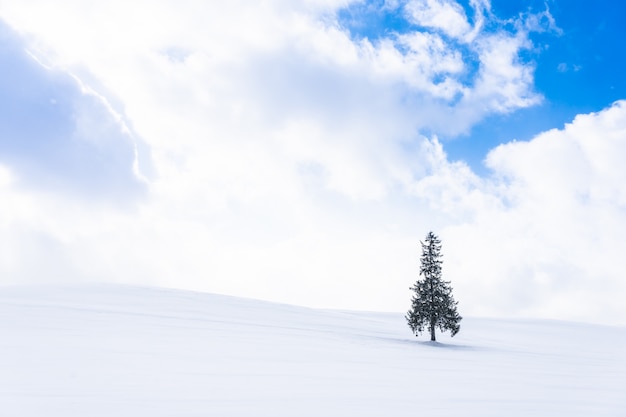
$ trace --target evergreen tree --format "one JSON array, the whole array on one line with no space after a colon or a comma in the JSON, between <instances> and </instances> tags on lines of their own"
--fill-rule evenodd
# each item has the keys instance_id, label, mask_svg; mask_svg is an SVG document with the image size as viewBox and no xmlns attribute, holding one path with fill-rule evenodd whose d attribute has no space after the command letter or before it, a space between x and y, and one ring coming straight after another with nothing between
<instances>
[{"instance_id":1,"label":"evergreen tree","mask_svg":"<svg viewBox=\"0 0 626 417\"><path fill-rule=\"evenodd\" d=\"M435 341L435 329L438 328L442 331L450 331L452 336L456 335L460 329L459 323L462 319L456 308L457 304L452 295L452 289L449 282L442 279L441 241L433 232L429 232L426 237L425 242L420 242L422 247L420 274L423 278L418 280L410 289L414 291L411 308L405 316L409 326L416 336L420 334L426 329L430 332L431 341Z\"/></svg>"}]
</instances>

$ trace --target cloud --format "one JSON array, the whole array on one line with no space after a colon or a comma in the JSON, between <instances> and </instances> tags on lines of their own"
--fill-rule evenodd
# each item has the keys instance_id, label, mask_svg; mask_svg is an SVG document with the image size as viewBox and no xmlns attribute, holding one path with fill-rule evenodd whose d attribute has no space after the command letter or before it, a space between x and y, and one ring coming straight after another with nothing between
<instances>
[{"instance_id":1,"label":"cloud","mask_svg":"<svg viewBox=\"0 0 626 417\"><path fill-rule=\"evenodd\" d=\"M464 11L461 5L453 1L427 0L408 1L405 9L412 22L417 25L440 30L447 35L456 38L460 38L467 34L471 29Z\"/></svg>"},{"instance_id":2,"label":"cloud","mask_svg":"<svg viewBox=\"0 0 626 417\"><path fill-rule=\"evenodd\" d=\"M132 182L145 175L142 196L123 208L86 201L82 192L65 194L55 186L25 187L19 182L28 172L10 160L0 160L0 195L12 205L2 206L0 229L0 271L7 282L86 279L154 284L236 294L317 306L396 310L404 308L418 268L418 241L430 228L443 234L447 270L467 311L476 314L539 314L573 317L578 310L566 308L588 284L564 279L565 292L552 277L560 273L575 274L580 266L560 255L558 233L550 234L550 251L540 254L529 234L542 232L538 208L552 195L527 169L532 158L522 145L509 144L489 155L494 178L480 178L461 162L450 162L440 141L430 131L442 136L456 136L487 116L534 105L542 98L533 90L533 65L520 57L530 46L528 25L503 23L492 16L488 2L471 1L473 16L468 17L453 2L420 2L417 15L423 25L372 39L355 37L337 16L342 8L354 5L344 1L151 2L149 14L143 4L117 1L82 6L69 0L53 5L43 1L4 2L1 17L19 33L30 52L51 69L24 78L46 75L65 84L53 108L65 105L68 112L51 118L80 142L111 184L124 189L116 174ZM547 170L545 184L560 185L560 169ZM140 166L142 155L151 155L153 176ZM546 144L540 148L561 162L563 155ZM407 2L385 2L383 9L409 7ZM610 131L609 120L590 116L599 125ZM488 248L497 262L490 264L480 248ZM464 20L457 32L449 23ZM449 16L436 25L433 16ZM29 258L48 261L26 265ZM532 196L536 205L521 204ZM68 159L66 147L58 160Z\"/></svg>"},{"instance_id":3,"label":"cloud","mask_svg":"<svg viewBox=\"0 0 626 417\"><path fill-rule=\"evenodd\" d=\"M383 13L385 19L397 19L398 14L405 16L409 22L408 29L399 24L396 32L371 33L367 36L356 35L363 62L375 71L376 76L402 84L420 100L414 115L426 108L434 108L433 114L426 115L428 122L418 126L423 130L433 131L446 137L452 137L468 132L471 127L488 115L495 113L508 113L540 103L544 98L533 89L534 64L522 56L535 48L530 38L532 32L550 32L558 35L559 31L548 9L539 13L526 13L514 18L503 20L492 15L489 1L471 1L467 9L472 12L471 19L458 2L437 0L415 0L404 2L386 3L387 7L370 13ZM354 15L371 20L361 3L356 3ZM359 35L362 30L349 19L346 24Z\"/></svg>"},{"instance_id":4,"label":"cloud","mask_svg":"<svg viewBox=\"0 0 626 417\"><path fill-rule=\"evenodd\" d=\"M562 62L563 63L559 63L557 67L557 71L561 73L565 73L570 71L579 72L582 67L578 65L570 65L566 63Z\"/></svg>"},{"instance_id":5,"label":"cloud","mask_svg":"<svg viewBox=\"0 0 626 417\"><path fill-rule=\"evenodd\" d=\"M27 187L40 189L50 187L68 192L87 195L91 198L112 198L129 197L140 193L144 186L133 168L137 156L135 142L129 132L124 130L99 98L81 91L81 85L65 72L44 67L25 50L24 44L6 25L0 25L0 54L6 68L0 80L0 90L2 94L2 110L0 114L0 162L11 166L15 180Z\"/></svg>"},{"instance_id":6,"label":"cloud","mask_svg":"<svg viewBox=\"0 0 626 417\"><path fill-rule=\"evenodd\" d=\"M443 234L449 245L452 274L462 282L462 290L477 294L484 289L483 300L476 312L490 313L491 308L506 308L513 312L541 315L567 316L582 320L605 320L609 322L621 322L616 318L624 313L619 295L626 291L625 272L619 261L622 248L621 240L626 228L624 213L626 198L623 187L626 176L622 161L626 151L626 102L618 102L601 112L578 116L563 128L544 132L528 142L513 142L499 146L488 154L487 164L493 171L493 178L486 183L466 186L459 194L465 196L477 193L484 201L474 206L473 219L447 228ZM461 201L456 207L465 208L472 205Z\"/></svg>"}]
</instances>

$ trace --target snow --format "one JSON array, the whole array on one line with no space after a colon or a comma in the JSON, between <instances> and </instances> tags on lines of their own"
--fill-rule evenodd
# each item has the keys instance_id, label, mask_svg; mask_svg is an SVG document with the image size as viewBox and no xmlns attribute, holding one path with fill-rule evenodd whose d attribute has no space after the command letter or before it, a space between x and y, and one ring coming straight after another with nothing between
<instances>
[{"instance_id":1,"label":"snow","mask_svg":"<svg viewBox=\"0 0 626 417\"><path fill-rule=\"evenodd\" d=\"M94 286L16 287L0 289L0 415L13 417L184 416L616 416L626 414L626 328L541 320L504 320L465 318L460 333L454 338L440 334L438 343L427 342L428 334L416 339L410 332L401 313L376 313L318 310L218 295L164 289L98 285Z\"/></svg>"}]
</instances>

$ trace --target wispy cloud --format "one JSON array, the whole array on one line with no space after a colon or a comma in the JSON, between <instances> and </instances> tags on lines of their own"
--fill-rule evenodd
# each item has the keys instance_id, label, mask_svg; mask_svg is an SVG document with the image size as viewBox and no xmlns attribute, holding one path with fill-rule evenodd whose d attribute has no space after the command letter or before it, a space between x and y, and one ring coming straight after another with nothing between
<instances>
[{"instance_id":1,"label":"wispy cloud","mask_svg":"<svg viewBox=\"0 0 626 417\"><path fill-rule=\"evenodd\" d=\"M457 2L446 0L416 0L394 3L395 10L387 8L383 14L404 15L409 26L399 26L396 32L375 33L359 38L364 64L369 63L379 77L403 84L407 90L418 96L423 107L436 107L438 116L428 118L429 123L418 126L450 137L467 132L472 126L487 116L496 113L506 113L538 104L543 98L533 88L534 64L523 55L535 49L530 37L533 32L552 32L558 35L559 31L548 9L538 13L525 13L509 19L499 19L491 13L490 3L486 1L470 1L471 16L467 16L465 9ZM366 14L360 2L350 7L360 8L359 16ZM348 28L352 27L352 21L347 21ZM357 33L361 32L360 28L354 27Z\"/></svg>"}]
</instances>

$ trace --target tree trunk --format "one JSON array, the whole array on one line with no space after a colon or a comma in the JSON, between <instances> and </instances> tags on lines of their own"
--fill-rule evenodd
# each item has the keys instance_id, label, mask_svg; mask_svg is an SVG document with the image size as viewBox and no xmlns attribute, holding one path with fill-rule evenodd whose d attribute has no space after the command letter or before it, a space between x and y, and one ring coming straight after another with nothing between
<instances>
[{"instance_id":1,"label":"tree trunk","mask_svg":"<svg viewBox=\"0 0 626 417\"><path fill-rule=\"evenodd\" d=\"M431 341L436 341L435 332L435 326L433 321L431 321L430 326Z\"/></svg>"}]
</instances>

